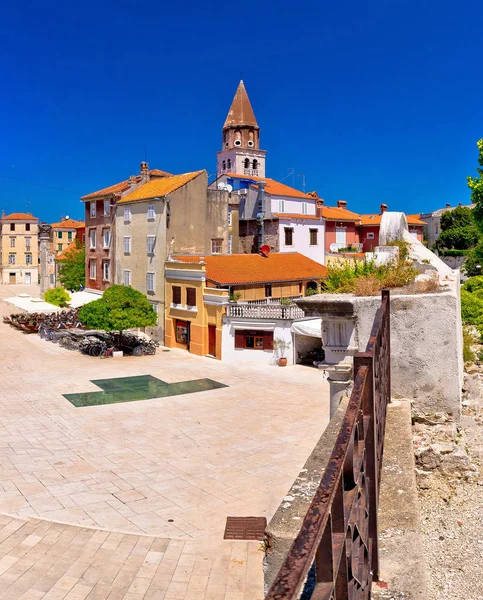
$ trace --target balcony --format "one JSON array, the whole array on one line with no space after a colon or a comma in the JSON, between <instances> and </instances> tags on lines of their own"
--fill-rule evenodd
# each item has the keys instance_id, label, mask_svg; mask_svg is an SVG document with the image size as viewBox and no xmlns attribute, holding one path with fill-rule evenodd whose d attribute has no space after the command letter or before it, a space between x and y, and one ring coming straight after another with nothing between
<instances>
[{"instance_id":1,"label":"balcony","mask_svg":"<svg viewBox=\"0 0 483 600\"><path fill-rule=\"evenodd\" d=\"M259 169L244 168L243 174L249 176L259 176Z\"/></svg>"},{"instance_id":2,"label":"balcony","mask_svg":"<svg viewBox=\"0 0 483 600\"><path fill-rule=\"evenodd\" d=\"M305 316L304 311L295 305L286 306L274 304L257 305L241 304L228 304L226 313L227 317L261 319L275 319L292 320L302 318Z\"/></svg>"},{"instance_id":3,"label":"balcony","mask_svg":"<svg viewBox=\"0 0 483 600\"><path fill-rule=\"evenodd\" d=\"M264 305L268 304L275 305L281 305L281 298L273 298L269 297L271 298L267 298L255 300L248 300L243 302L252 305ZM291 300L292 302L303 297L301 294L296 296L284 296L284 299Z\"/></svg>"}]
</instances>

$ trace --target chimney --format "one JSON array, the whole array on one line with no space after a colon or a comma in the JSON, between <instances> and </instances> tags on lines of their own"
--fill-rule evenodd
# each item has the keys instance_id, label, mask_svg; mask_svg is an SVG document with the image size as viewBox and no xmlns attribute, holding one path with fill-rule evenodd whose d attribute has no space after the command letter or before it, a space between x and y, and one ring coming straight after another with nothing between
<instances>
[{"instance_id":1,"label":"chimney","mask_svg":"<svg viewBox=\"0 0 483 600\"><path fill-rule=\"evenodd\" d=\"M380 206L380 213L381 215L385 212L387 211L387 204L383 203Z\"/></svg>"},{"instance_id":2,"label":"chimney","mask_svg":"<svg viewBox=\"0 0 483 600\"><path fill-rule=\"evenodd\" d=\"M319 218L323 217L322 216L323 207L324 203L324 199L322 198L317 198L316 205L316 216Z\"/></svg>"},{"instance_id":3,"label":"chimney","mask_svg":"<svg viewBox=\"0 0 483 600\"><path fill-rule=\"evenodd\" d=\"M347 205L347 202L344 200L338 200L337 203L337 207L339 208L346 209Z\"/></svg>"},{"instance_id":4,"label":"chimney","mask_svg":"<svg viewBox=\"0 0 483 600\"><path fill-rule=\"evenodd\" d=\"M451 204L450 203L446 203L446 208L451 208Z\"/></svg>"},{"instance_id":5,"label":"chimney","mask_svg":"<svg viewBox=\"0 0 483 600\"><path fill-rule=\"evenodd\" d=\"M459 205L460 207L463 206L462 202L460 202Z\"/></svg>"},{"instance_id":6,"label":"chimney","mask_svg":"<svg viewBox=\"0 0 483 600\"><path fill-rule=\"evenodd\" d=\"M147 162L146 161L142 161L140 165L141 183L146 183L149 179L149 167Z\"/></svg>"}]
</instances>

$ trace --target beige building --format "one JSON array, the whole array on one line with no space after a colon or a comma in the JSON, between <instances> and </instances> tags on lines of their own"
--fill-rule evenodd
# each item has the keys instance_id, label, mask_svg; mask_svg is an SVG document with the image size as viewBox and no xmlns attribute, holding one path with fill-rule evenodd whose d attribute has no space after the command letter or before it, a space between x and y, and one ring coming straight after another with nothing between
<instances>
[{"instance_id":1,"label":"beige building","mask_svg":"<svg viewBox=\"0 0 483 600\"><path fill-rule=\"evenodd\" d=\"M420 220L426 223L425 230L427 245L431 249L441 233L441 217L443 213L454 210L457 206L452 206L448 202L445 207L430 213L423 213L419 215ZM467 208L473 209L476 204L470 204L468 205L464 205ZM462 208L463 204L461 202L457 205Z\"/></svg>"},{"instance_id":2,"label":"beige building","mask_svg":"<svg viewBox=\"0 0 483 600\"><path fill-rule=\"evenodd\" d=\"M151 180L118 200L116 205L115 226L115 283L129 285L147 295L158 315L158 326L153 333L160 339L164 339L165 307L165 272L164 263L168 256L174 254L226 253L228 248L228 192L207 189L207 173L205 170Z\"/></svg>"},{"instance_id":3,"label":"beige building","mask_svg":"<svg viewBox=\"0 0 483 600\"><path fill-rule=\"evenodd\" d=\"M73 243L77 240L78 244L84 246L85 242L85 222L72 219L68 217L62 217L60 222L51 224L49 267L49 280L51 286L55 286L57 278L57 268L56 259L68 249L75 247Z\"/></svg>"},{"instance_id":4,"label":"beige building","mask_svg":"<svg viewBox=\"0 0 483 600\"><path fill-rule=\"evenodd\" d=\"M14 213L7 216L2 216L1 221L1 278L2 284L20 284L29 285L38 283L39 262L38 239L38 225L39 219L28 213Z\"/></svg>"}]
</instances>

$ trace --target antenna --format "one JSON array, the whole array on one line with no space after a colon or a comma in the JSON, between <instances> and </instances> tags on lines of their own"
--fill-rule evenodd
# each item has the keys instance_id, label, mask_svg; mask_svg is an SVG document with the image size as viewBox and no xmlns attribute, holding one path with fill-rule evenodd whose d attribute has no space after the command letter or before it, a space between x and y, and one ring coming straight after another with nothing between
<instances>
[{"instance_id":1,"label":"antenna","mask_svg":"<svg viewBox=\"0 0 483 600\"><path fill-rule=\"evenodd\" d=\"M28 198L26 203L27 205L27 213L30 213L30 209L31 203L30 198Z\"/></svg>"},{"instance_id":2,"label":"antenna","mask_svg":"<svg viewBox=\"0 0 483 600\"><path fill-rule=\"evenodd\" d=\"M295 173L295 169L293 168L287 168L289 171L287 175L282 179L280 180L283 181L289 177L292 176L292 178L294 177Z\"/></svg>"},{"instance_id":3,"label":"antenna","mask_svg":"<svg viewBox=\"0 0 483 600\"><path fill-rule=\"evenodd\" d=\"M147 156L146 145L144 145L144 161L147 162Z\"/></svg>"},{"instance_id":4,"label":"antenna","mask_svg":"<svg viewBox=\"0 0 483 600\"><path fill-rule=\"evenodd\" d=\"M305 173L300 173L296 175L302 178L302 191L305 192L306 185L305 178Z\"/></svg>"}]
</instances>

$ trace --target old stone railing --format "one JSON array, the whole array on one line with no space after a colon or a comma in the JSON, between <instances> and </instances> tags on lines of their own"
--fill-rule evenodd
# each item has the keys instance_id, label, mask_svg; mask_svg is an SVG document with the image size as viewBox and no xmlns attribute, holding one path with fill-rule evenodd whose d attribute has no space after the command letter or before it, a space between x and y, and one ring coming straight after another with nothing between
<instances>
[{"instance_id":1,"label":"old stone railing","mask_svg":"<svg viewBox=\"0 0 483 600\"><path fill-rule=\"evenodd\" d=\"M366 351L357 353L354 358L354 387L341 423L336 442L309 508L303 519L301 528L268 592L267 600L297 600L304 591L304 597L320 600L365 600L370 598L372 581L377 581L379 572L377 516L387 404L390 400L390 342L389 291L384 291ZM270 536L266 543L270 547Z\"/></svg>"},{"instance_id":2,"label":"old stone railing","mask_svg":"<svg viewBox=\"0 0 483 600\"><path fill-rule=\"evenodd\" d=\"M257 305L239 304L231 304L227 306L226 316L231 317L248 318L261 319L280 319L291 320L305 317L304 311L295 305L286 306L274 304Z\"/></svg>"}]
</instances>

